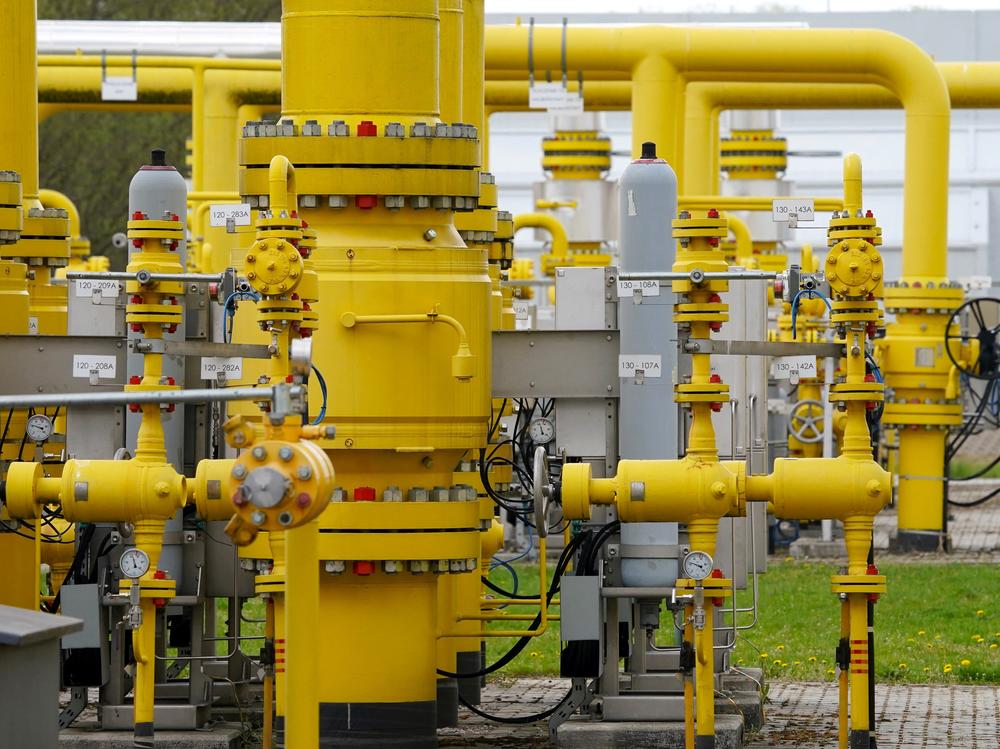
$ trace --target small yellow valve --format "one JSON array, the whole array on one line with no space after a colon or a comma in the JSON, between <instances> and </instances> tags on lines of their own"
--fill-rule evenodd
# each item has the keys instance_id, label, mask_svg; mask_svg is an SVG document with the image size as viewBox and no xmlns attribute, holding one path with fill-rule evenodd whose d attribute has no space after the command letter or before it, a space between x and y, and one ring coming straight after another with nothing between
<instances>
[{"instance_id":1,"label":"small yellow valve","mask_svg":"<svg viewBox=\"0 0 1000 749\"><path fill-rule=\"evenodd\" d=\"M264 295L269 296L288 293L295 289L300 282L303 274L302 257L298 249L288 242L278 238L272 237L256 241L247 253L245 260L246 278L254 289Z\"/></svg>"}]
</instances>

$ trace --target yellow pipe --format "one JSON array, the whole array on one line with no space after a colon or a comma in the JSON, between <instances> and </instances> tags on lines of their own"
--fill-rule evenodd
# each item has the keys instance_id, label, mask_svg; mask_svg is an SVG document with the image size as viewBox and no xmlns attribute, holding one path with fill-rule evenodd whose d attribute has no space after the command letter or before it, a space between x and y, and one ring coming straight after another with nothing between
<instances>
[{"instance_id":1,"label":"yellow pipe","mask_svg":"<svg viewBox=\"0 0 1000 749\"><path fill-rule=\"evenodd\" d=\"M681 209L694 210L706 210L712 208L729 211L760 211L771 212L774 200L780 197L760 196L685 195L681 195L678 199L678 204ZM844 202L842 198L830 197L824 197L805 198L813 201L815 210L820 211L831 211L844 209Z\"/></svg>"},{"instance_id":2,"label":"yellow pipe","mask_svg":"<svg viewBox=\"0 0 1000 749\"><path fill-rule=\"evenodd\" d=\"M877 30L761 29L730 29L687 27L619 27L611 28L571 28L564 43L561 29L545 28L533 30L533 62L536 69L559 69L564 51L569 70L624 72L633 76L633 152L638 155L642 140L655 140L670 163L678 163L677 124L669 115L674 100L665 95L675 88L674 75L683 75L689 80L728 78L800 81L882 82L898 96L906 111L906 141L904 203L904 276L939 281L946 276L947 233L946 223L950 105L944 81L930 57L915 44L895 34ZM528 59L528 30L524 27L487 28L487 70L524 70Z\"/></svg>"},{"instance_id":3,"label":"yellow pipe","mask_svg":"<svg viewBox=\"0 0 1000 749\"><path fill-rule=\"evenodd\" d=\"M692 674L684 674L685 749L695 749L695 713L694 682ZM687 605L684 609L685 622L684 631L684 641L694 647L693 607Z\"/></svg>"},{"instance_id":4,"label":"yellow pipe","mask_svg":"<svg viewBox=\"0 0 1000 749\"><path fill-rule=\"evenodd\" d=\"M278 154L271 159L269 170L269 209L275 217L280 216L283 212L289 214L297 209L297 196L295 188L295 171L294 167L285 156Z\"/></svg>"},{"instance_id":5,"label":"yellow pipe","mask_svg":"<svg viewBox=\"0 0 1000 749\"><path fill-rule=\"evenodd\" d=\"M727 214L728 226L734 238L736 247L736 256L737 264L745 263L747 260L752 259L753 249L753 243L751 234L748 225L740 218L731 214Z\"/></svg>"},{"instance_id":6,"label":"yellow pipe","mask_svg":"<svg viewBox=\"0 0 1000 749\"><path fill-rule=\"evenodd\" d=\"M69 197L62 193L53 189L44 188L39 190L38 197L43 206L47 208L57 208L67 211L69 220L70 234L71 239L79 239L81 235L80 220L79 212L75 204Z\"/></svg>"},{"instance_id":7,"label":"yellow pipe","mask_svg":"<svg viewBox=\"0 0 1000 749\"><path fill-rule=\"evenodd\" d=\"M270 665L266 668L263 683L263 715L262 738L262 749L272 749L273 741L274 693L274 666ZM265 641L271 645L273 651L275 644L275 604L272 596L268 596L265 605L265 628L264 633Z\"/></svg>"},{"instance_id":8,"label":"yellow pipe","mask_svg":"<svg viewBox=\"0 0 1000 749\"><path fill-rule=\"evenodd\" d=\"M569 246L567 233L561 222L550 214L532 212L515 215L514 220L514 229L515 233L521 229L528 228L540 228L548 231L551 237L551 254L554 258L567 260L569 255Z\"/></svg>"},{"instance_id":9,"label":"yellow pipe","mask_svg":"<svg viewBox=\"0 0 1000 749\"><path fill-rule=\"evenodd\" d=\"M39 179L37 114L36 31L35 0L11 0L0 5L0 28L4 29L5 40L0 51L0 69L4 70L0 90L0 100L3 104L4 115L0 120L0 168L15 171L20 175L22 188L22 202L25 209L42 207L38 201Z\"/></svg>"},{"instance_id":10,"label":"yellow pipe","mask_svg":"<svg viewBox=\"0 0 1000 749\"><path fill-rule=\"evenodd\" d=\"M849 671L849 669L841 669L838 678L838 749L848 749L848 693ZM850 609L845 597L841 602L840 630L842 639L846 640L850 639Z\"/></svg>"}]
</instances>

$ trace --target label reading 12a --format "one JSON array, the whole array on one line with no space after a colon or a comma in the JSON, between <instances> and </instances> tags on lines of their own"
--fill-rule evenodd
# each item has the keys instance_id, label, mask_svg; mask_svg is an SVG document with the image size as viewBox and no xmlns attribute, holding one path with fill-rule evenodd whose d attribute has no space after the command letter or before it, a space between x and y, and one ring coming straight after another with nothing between
<instances>
[{"instance_id":1,"label":"label reading 12a","mask_svg":"<svg viewBox=\"0 0 1000 749\"><path fill-rule=\"evenodd\" d=\"M634 377L640 370L645 378L656 378L662 376L662 359L661 355L620 355L618 361L619 377Z\"/></svg>"},{"instance_id":2,"label":"label reading 12a","mask_svg":"<svg viewBox=\"0 0 1000 749\"><path fill-rule=\"evenodd\" d=\"M218 378L219 373L223 373L227 380L242 379L243 373L243 361L242 357L201 357L201 379L214 380Z\"/></svg>"},{"instance_id":3,"label":"label reading 12a","mask_svg":"<svg viewBox=\"0 0 1000 749\"><path fill-rule=\"evenodd\" d=\"M771 369L772 377L776 379L789 379L794 371L799 379L817 378L817 372L816 357L811 355L795 356L778 357L772 360Z\"/></svg>"},{"instance_id":4,"label":"label reading 12a","mask_svg":"<svg viewBox=\"0 0 1000 749\"><path fill-rule=\"evenodd\" d=\"M529 320L530 315L530 311L528 302L520 301L514 301L512 305L515 315L515 320Z\"/></svg>"},{"instance_id":5,"label":"label reading 12a","mask_svg":"<svg viewBox=\"0 0 1000 749\"><path fill-rule=\"evenodd\" d=\"M617 284L619 297L633 297L636 290L641 290L641 296L660 296L660 286L658 281L654 280L618 280Z\"/></svg>"},{"instance_id":6,"label":"label reading 12a","mask_svg":"<svg viewBox=\"0 0 1000 749\"><path fill-rule=\"evenodd\" d=\"M120 291L119 281L107 279L80 279L75 282L76 286L76 297L92 297L97 290L102 298L118 298Z\"/></svg>"},{"instance_id":7,"label":"label reading 12a","mask_svg":"<svg viewBox=\"0 0 1000 749\"><path fill-rule=\"evenodd\" d=\"M100 379L115 379L117 360L115 356L76 354L73 358L73 368L72 375L76 378L89 378L92 372L96 372Z\"/></svg>"},{"instance_id":8,"label":"label reading 12a","mask_svg":"<svg viewBox=\"0 0 1000 749\"><path fill-rule=\"evenodd\" d=\"M210 225L213 227L226 227L229 220L233 221L235 226L249 226L251 223L251 208L249 204L215 204L210 207Z\"/></svg>"},{"instance_id":9,"label":"label reading 12a","mask_svg":"<svg viewBox=\"0 0 1000 749\"><path fill-rule=\"evenodd\" d=\"M37 316L32 316L28 318L28 335L39 335L39 324Z\"/></svg>"}]
</instances>

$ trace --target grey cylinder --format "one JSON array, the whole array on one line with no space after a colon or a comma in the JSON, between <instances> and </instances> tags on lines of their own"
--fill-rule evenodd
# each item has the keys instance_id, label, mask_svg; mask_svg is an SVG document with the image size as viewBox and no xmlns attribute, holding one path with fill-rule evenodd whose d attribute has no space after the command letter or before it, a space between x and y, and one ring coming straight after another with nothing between
<instances>
[{"instance_id":1,"label":"grey cylinder","mask_svg":"<svg viewBox=\"0 0 1000 749\"><path fill-rule=\"evenodd\" d=\"M659 359L659 370L644 371L620 379L619 453L623 459L669 459L677 457L677 410L673 400L673 384L677 361L676 327L673 321L674 296L667 286L643 289L619 290L620 354L648 361ZM627 166L619 180L619 237L620 269L622 273L670 271L676 258L671 223L677 213L677 178L671 166L656 156L654 143L644 143L641 157ZM629 587L667 587L674 584L678 574L677 559L664 556L678 543L678 526L674 523L622 523L622 582ZM661 555L642 557L642 547L652 547Z\"/></svg>"},{"instance_id":2,"label":"grey cylinder","mask_svg":"<svg viewBox=\"0 0 1000 749\"><path fill-rule=\"evenodd\" d=\"M137 212L143 213L151 220L161 219L172 213L185 222L187 210L187 184L179 172L165 161L165 151L153 148L150 162L136 172L129 185L129 220ZM173 413L163 413L163 420L167 459L177 470L183 472L184 406L179 403ZM181 587L182 583L182 544L164 545L158 567L168 573ZM178 384L184 385L184 357L164 356L163 369L164 376L172 376ZM126 443L130 452L134 455L140 415L129 412L126 423ZM142 354L128 353L127 366L129 376L142 375L143 359ZM165 532L179 534L182 530L182 515L180 511L166 522ZM165 340L184 340L185 332L182 324L175 333L164 333ZM186 242L181 240L176 251L181 266L185 268ZM134 333L129 329L128 336L129 340L142 337L142 333ZM129 261L138 249L129 244Z\"/></svg>"}]
</instances>

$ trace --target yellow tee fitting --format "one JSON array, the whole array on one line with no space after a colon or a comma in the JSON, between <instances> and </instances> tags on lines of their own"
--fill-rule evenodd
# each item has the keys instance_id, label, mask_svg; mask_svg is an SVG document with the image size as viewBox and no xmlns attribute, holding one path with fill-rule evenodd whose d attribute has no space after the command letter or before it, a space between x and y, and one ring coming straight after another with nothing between
<instances>
[{"instance_id":1,"label":"yellow tee fitting","mask_svg":"<svg viewBox=\"0 0 1000 749\"><path fill-rule=\"evenodd\" d=\"M676 460L621 460L614 478L592 478L590 463L567 464L563 470L562 498L564 515L569 519L582 520L590 519L592 504L615 504L620 519L624 522L688 522L701 519L716 519L733 514L743 514L745 486L745 464L740 461L706 461L691 457Z\"/></svg>"}]
</instances>

